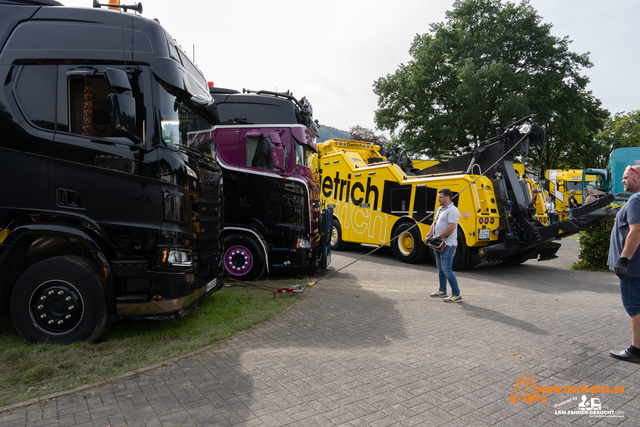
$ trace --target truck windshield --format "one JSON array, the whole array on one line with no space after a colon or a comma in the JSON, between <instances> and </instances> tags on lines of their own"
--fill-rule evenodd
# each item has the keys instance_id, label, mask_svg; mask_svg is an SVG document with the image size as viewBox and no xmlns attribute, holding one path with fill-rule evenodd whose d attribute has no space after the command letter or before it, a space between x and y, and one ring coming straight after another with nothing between
<instances>
[{"instance_id":1,"label":"truck windshield","mask_svg":"<svg viewBox=\"0 0 640 427\"><path fill-rule=\"evenodd\" d=\"M157 93L158 92L160 117L162 132L162 142L167 145L186 147L198 151L207 156L211 157L215 157L215 152L213 142L213 126L187 102L181 94L176 90L165 84L158 82Z\"/></svg>"},{"instance_id":2,"label":"truck windshield","mask_svg":"<svg viewBox=\"0 0 640 427\"><path fill-rule=\"evenodd\" d=\"M300 143L294 139L295 147L295 161L296 165L300 165L305 166L309 168L313 168L313 161L315 153L308 147Z\"/></svg>"},{"instance_id":3,"label":"truck windshield","mask_svg":"<svg viewBox=\"0 0 640 427\"><path fill-rule=\"evenodd\" d=\"M606 192L606 182L602 174L596 173L591 173L585 172L584 176L585 186L589 189L593 191L597 194L601 193Z\"/></svg>"},{"instance_id":4,"label":"truck windshield","mask_svg":"<svg viewBox=\"0 0 640 427\"><path fill-rule=\"evenodd\" d=\"M566 185L568 193L569 192L573 190L580 191L582 191L583 190L581 181L566 181Z\"/></svg>"}]
</instances>

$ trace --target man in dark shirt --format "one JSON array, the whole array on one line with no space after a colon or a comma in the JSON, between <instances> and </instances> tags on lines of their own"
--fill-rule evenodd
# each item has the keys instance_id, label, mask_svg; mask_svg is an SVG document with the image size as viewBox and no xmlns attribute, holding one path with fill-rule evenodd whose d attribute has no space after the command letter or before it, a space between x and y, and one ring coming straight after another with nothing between
<instances>
[{"instance_id":1,"label":"man in dark shirt","mask_svg":"<svg viewBox=\"0 0 640 427\"><path fill-rule=\"evenodd\" d=\"M614 358L640 363L640 252L638 248L640 244L640 165L627 167L624 173L622 182L626 191L633 193L617 214L611 237L608 261L608 265L620 279L620 287L623 306L631 318L632 342L627 349L619 351L612 350L610 353Z\"/></svg>"},{"instance_id":2,"label":"man in dark shirt","mask_svg":"<svg viewBox=\"0 0 640 427\"><path fill-rule=\"evenodd\" d=\"M574 219L573 212L573 210L579 207L579 205L576 198L575 199L576 191L577 190L571 190L571 195L568 199L568 205L569 219Z\"/></svg>"}]
</instances>

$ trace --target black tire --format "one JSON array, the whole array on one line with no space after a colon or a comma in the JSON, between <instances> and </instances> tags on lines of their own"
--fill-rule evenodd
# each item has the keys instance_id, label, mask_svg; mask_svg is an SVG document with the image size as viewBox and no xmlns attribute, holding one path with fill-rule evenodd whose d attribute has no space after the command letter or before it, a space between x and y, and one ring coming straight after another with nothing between
<instances>
[{"instance_id":1,"label":"black tire","mask_svg":"<svg viewBox=\"0 0 640 427\"><path fill-rule=\"evenodd\" d=\"M455 252L452 264L452 270L457 271L463 270L467 267L468 263L468 252L469 250L465 239L463 230L458 226L457 231L457 241L458 245Z\"/></svg>"},{"instance_id":2,"label":"black tire","mask_svg":"<svg viewBox=\"0 0 640 427\"><path fill-rule=\"evenodd\" d=\"M345 242L342 240L342 236L341 227L339 222L335 217L332 222L332 229L330 241L331 250L335 250L337 251L344 250L346 246Z\"/></svg>"},{"instance_id":3,"label":"black tire","mask_svg":"<svg viewBox=\"0 0 640 427\"><path fill-rule=\"evenodd\" d=\"M423 244L418 226L408 223L403 223L396 227L391 245L395 255L400 261L407 263L418 263L424 260L426 253L426 246Z\"/></svg>"},{"instance_id":4,"label":"black tire","mask_svg":"<svg viewBox=\"0 0 640 427\"><path fill-rule=\"evenodd\" d=\"M253 238L243 235L233 235L225 238L224 243L224 265L226 274L230 277L239 280L248 281L255 280L262 276L265 270L265 255L260 245Z\"/></svg>"},{"instance_id":5,"label":"black tire","mask_svg":"<svg viewBox=\"0 0 640 427\"><path fill-rule=\"evenodd\" d=\"M18 280L14 287L10 302L11 314L14 325L20 335L25 341L33 343L37 342L59 344L67 344L78 341L92 342L99 338L110 325L107 314L105 297L98 269L86 259L74 256L61 256L40 261L29 268Z\"/></svg>"},{"instance_id":6,"label":"black tire","mask_svg":"<svg viewBox=\"0 0 640 427\"><path fill-rule=\"evenodd\" d=\"M435 265L437 265L436 262L434 251L433 249L427 247L427 251L428 259Z\"/></svg>"}]
</instances>

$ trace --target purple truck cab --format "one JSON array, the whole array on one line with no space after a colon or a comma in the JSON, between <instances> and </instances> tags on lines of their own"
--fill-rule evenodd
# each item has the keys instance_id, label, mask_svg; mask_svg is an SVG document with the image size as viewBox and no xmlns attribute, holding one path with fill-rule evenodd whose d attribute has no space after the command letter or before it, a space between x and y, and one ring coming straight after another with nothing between
<instances>
[{"instance_id":1,"label":"purple truck cab","mask_svg":"<svg viewBox=\"0 0 640 427\"><path fill-rule=\"evenodd\" d=\"M225 201L224 258L225 268L230 277L240 280L255 280L265 272L288 271L298 274L326 268L330 261L328 214L321 207L318 175L314 171L317 154L316 142L317 124L312 121L308 103L302 104L290 95L268 92L242 94L232 91L220 93L212 89L212 94L216 100L215 113L221 120L214 130L216 157L223 171L223 192Z\"/></svg>"}]
</instances>

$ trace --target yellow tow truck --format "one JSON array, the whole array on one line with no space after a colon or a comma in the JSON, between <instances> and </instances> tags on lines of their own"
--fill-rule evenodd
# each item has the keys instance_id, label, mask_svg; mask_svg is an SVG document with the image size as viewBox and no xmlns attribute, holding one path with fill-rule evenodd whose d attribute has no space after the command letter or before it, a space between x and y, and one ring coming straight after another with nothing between
<instances>
[{"instance_id":1,"label":"yellow tow truck","mask_svg":"<svg viewBox=\"0 0 640 427\"><path fill-rule=\"evenodd\" d=\"M453 264L454 269L458 270L470 265L489 265L503 262L520 263L532 258L543 260L555 258L560 245L555 241L559 237L577 233L604 217L588 218L589 211L606 205L605 200L576 212L576 217L585 217L545 227L536 217L536 207L531 199L530 184L516 174L512 158L515 153L528 154L529 140L542 145L544 131L535 124L519 122L501 129L500 141L447 161L417 170L407 158L391 162L380 153L380 147L369 142L340 139L332 139L319 144L317 164L323 203L333 209L331 245L334 250L343 249L351 243L391 246L397 258L404 262L415 263L422 261L427 253L427 247L422 243L433 221L433 214L437 207L437 196L439 189L448 188L454 193L454 202L461 214L458 231L458 247Z\"/></svg>"}]
</instances>

